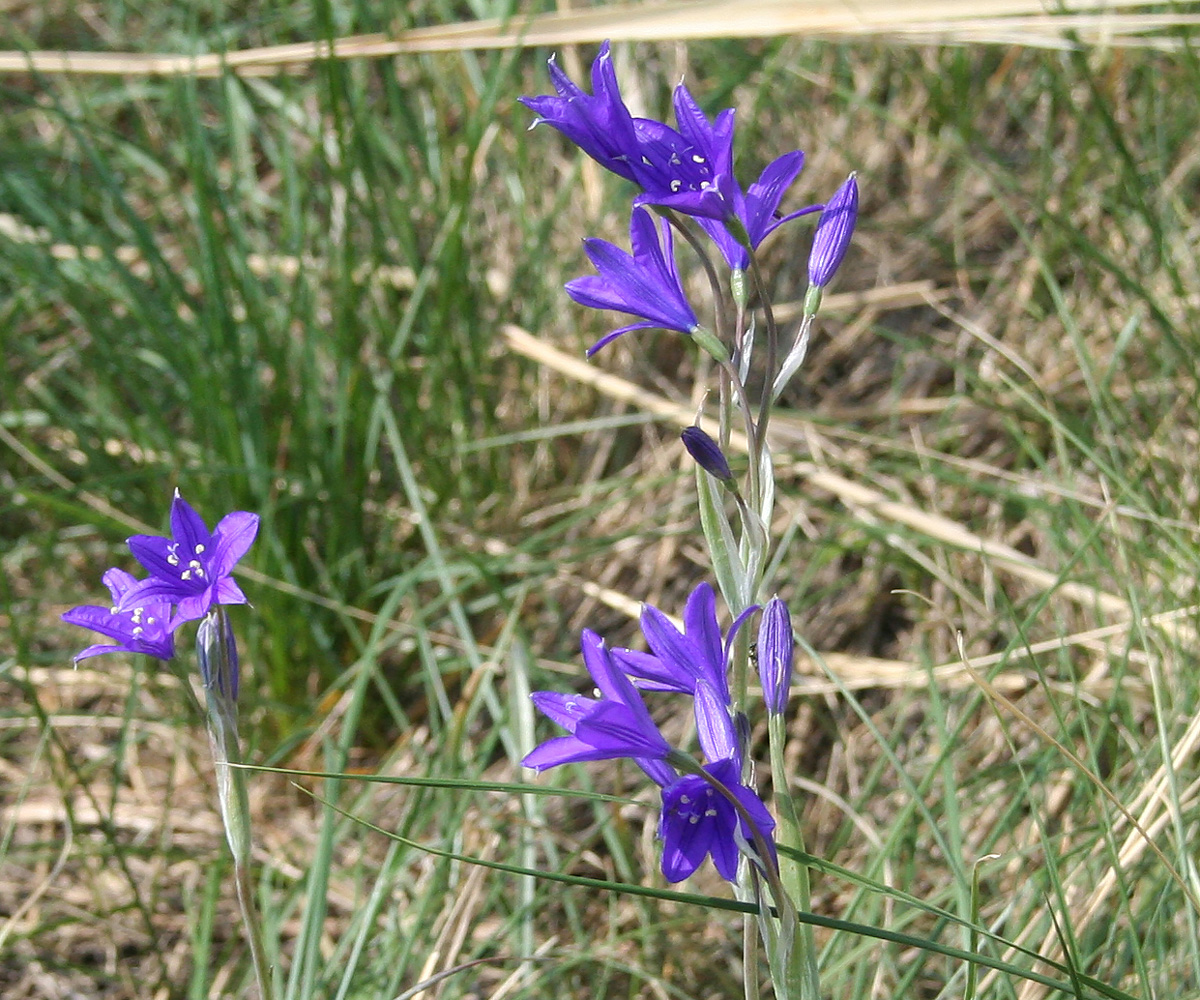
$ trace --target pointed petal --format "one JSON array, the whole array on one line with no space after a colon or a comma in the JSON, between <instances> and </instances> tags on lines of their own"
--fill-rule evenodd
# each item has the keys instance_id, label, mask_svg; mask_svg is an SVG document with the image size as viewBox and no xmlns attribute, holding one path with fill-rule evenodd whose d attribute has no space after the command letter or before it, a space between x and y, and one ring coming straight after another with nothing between
<instances>
[{"instance_id":1,"label":"pointed petal","mask_svg":"<svg viewBox=\"0 0 1200 1000\"><path fill-rule=\"evenodd\" d=\"M201 619L206 615L212 604L211 592L207 590L203 593L190 595L182 599L178 603L174 617L169 625L169 629L173 631L180 625L186 622Z\"/></svg>"},{"instance_id":2,"label":"pointed petal","mask_svg":"<svg viewBox=\"0 0 1200 1000\"><path fill-rule=\"evenodd\" d=\"M197 545L203 546L202 552L210 546L211 536L202 518L182 497L177 490L173 499L170 514L170 521L173 540L181 545L186 551L191 552L196 550Z\"/></svg>"},{"instance_id":3,"label":"pointed petal","mask_svg":"<svg viewBox=\"0 0 1200 1000\"><path fill-rule=\"evenodd\" d=\"M639 714L628 705L612 701L603 701L592 713L578 722L575 732L577 738L613 757L642 757L650 759L664 759L671 753L671 747L650 720L644 709Z\"/></svg>"},{"instance_id":4,"label":"pointed petal","mask_svg":"<svg viewBox=\"0 0 1200 1000\"><path fill-rule=\"evenodd\" d=\"M532 692L530 697L537 709L568 732L573 733L579 720L587 715L598 704L597 700L576 694L569 695L547 691Z\"/></svg>"},{"instance_id":5,"label":"pointed petal","mask_svg":"<svg viewBox=\"0 0 1200 1000\"><path fill-rule=\"evenodd\" d=\"M726 661L720 628L717 620L715 594L710 584L704 581L693 590L687 601L684 614L685 634L689 642L702 656L703 674L726 701L728 700L728 684L726 672Z\"/></svg>"},{"instance_id":6,"label":"pointed petal","mask_svg":"<svg viewBox=\"0 0 1200 1000\"><path fill-rule=\"evenodd\" d=\"M118 606L119 611L128 611L136 607L176 603L195 594L194 588L172 579L166 579L153 575L141 581L124 594Z\"/></svg>"},{"instance_id":7,"label":"pointed petal","mask_svg":"<svg viewBox=\"0 0 1200 1000\"><path fill-rule=\"evenodd\" d=\"M692 686L689 679L688 683L682 683L678 676L664 667L657 657L643 652L623 649L614 649L611 654L623 671L633 679L636 686L641 690L670 691L686 694L692 694Z\"/></svg>"},{"instance_id":8,"label":"pointed petal","mask_svg":"<svg viewBox=\"0 0 1200 1000\"><path fill-rule=\"evenodd\" d=\"M107 570L102 577L102 581L112 596L114 605L119 604L124 594L137 585L138 581L129 573L121 569L114 567Z\"/></svg>"},{"instance_id":9,"label":"pointed petal","mask_svg":"<svg viewBox=\"0 0 1200 1000\"><path fill-rule=\"evenodd\" d=\"M611 332L603 337L586 350L585 356L589 358L605 346L622 335L633 330L658 328L657 324L643 322L619 328Z\"/></svg>"},{"instance_id":10,"label":"pointed petal","mask_svg":"<svg viewBox=\"0 0 1200 1000\"><path fill-rule=\"evenodd\" d=\"M225 576L220 578L214 586L208 589L212 596L211 603L224 605L243 604L249 603L245 595L233 577Z\"/></svg>"},{"instance_id":11,"label":"pointed petal","mask_svg":"<svg viewBox=\"0 0 1200 1000\"><path fill-rule=\"evenodd\" d=\"M680 686L692 691L700 674L697 654L685 637L676 628L669 618L658 609L650 605L644 605L641 617L641 628L652 653L657 657L665 671L677 680Z\"/></svg>"},{"instance_id":12,"label":"pointed petal","mask_svg":"<svg viewBox=\"0 0 1200 1000\"><path fill-rule=\"evenodd\" d=\"M730 882L735 882L740 854L734 832L738 821L736 812L732 804L721 795L717 794L713 799L712 807L717 814L709 818L712 834L708 848L714 864L720 876Z\"/></svg>"},{"instance_id":13,"label":"pointed petal","mask_svg":"<svg viewBox=\"0 0 1200 1000\"><path fill-rule=\"evenodd\" d=\"M523 766L539 771L567 763L604 759L604 754L573 736L564 736L551 739L541 744L528 754L522 761Z\"/></svg>"},{"instance_id":14,"label":"pointed petal","mask_svg":"<svg viewBox=\"0 0 1200 1000\"><path fill-rule=\"evenodd\" d=\"M111 607L93 606L88 605L73 608L61 614L61 620L70 624L95 631L112 638L124 640L131 636L132 626L124 616L113 612Z\"/></svg>"},{"instance_id":15,"label":"pointed petal","mask_svg":"<svg viewBox=\"0 0 1200 1000\"><path fill-rule=\"evenodd\" d=\"M760 605L754 604L749 607L739 615L730 628L726 637L725 644L725 657L727 662L735 638L740 629L751 616L756 612L760 610Z\"/></svg>"},{"instance_id":16,"label":"pointed petal","mask_svg":"<svg viewBox=\"0 0 1200 1000\"><path fill-rule=\"evenodd\" d=\"M87 658L110 653L121 652L133 652L126 645L112 645L96 644L86 648L72 658L75 664Z\"/></svg>"},{"instance_id":17,"label":"pointed petal","mask_svg":"<svg viewBox=\"0 0 1200 1000\"><path fill-rule=\"evenodd\" d=\"M254 541L258 531L260 520L258 515L242 511L235 511L222 518L213 533L212 539L211 574L218 576L225 576L229 574Z\"/></svg>"},{"instance_id":18,"label":"pointed petal","mask_svg":"<svg viewBox=\"0 0 1200 1000\"><path fill-rule=\"evenodd\" d=\"M707 759L713 761L728 758L740 759L740 751L734 726L725 702L707 681L702 679L697 682L694 697L694 707L698 740Z\"/></svg>"},{"instance_id":19,"label":"pointed petal","mask_svg":"<svg viewBox=\"0 0 1200 1000\"><path fill-rule=\"evenodd\" d=\"M677 778L676 772L662 760L642 758L635 758L636 762L651 779L661 787L665 787Z\"/></svg>"},{"instance_id":20,"label":"pointed petal","mask_svg":"<svg viewBox=\"0 0 1200 1000\"><path fill-rule=\"evenodd\" d=\"M744 223L755 249L776 226L774 217L783 196L803 168L804 154L797 150L777 158L764 169L757 182L751 185L747 192Z\"/></svg>"}]
</instances>

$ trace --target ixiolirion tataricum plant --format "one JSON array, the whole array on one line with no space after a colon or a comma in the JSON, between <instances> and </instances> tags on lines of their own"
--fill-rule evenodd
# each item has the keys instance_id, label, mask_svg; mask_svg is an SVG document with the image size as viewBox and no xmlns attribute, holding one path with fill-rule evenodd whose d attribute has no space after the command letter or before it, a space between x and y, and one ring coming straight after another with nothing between
<instances>
[{"instance_id":1,"label":"ixiolirion tataricum plant","mask_svg":"<svg viewBox=\"0 0 1200 1000\"><path fill-rule=\"evenodd\" d=\"M211 533L201 516L176 491L170 508L171 537L136 535L127 540L132 555L150 575L139 581L121 568L109 568L101 578L113 598L110 606L82 605L62 614L63 621L102 633L113 642L86 647L74 660L115 652L143 653L167 663L175 657L174 635L181 625L198 620L196 651L206 703L206 723L215 767L219 808L234 864L235 885L261 999L273 1000L275 992L250 877L251 845L250 811L237 729L237 701L239 685L239 656L226 605L249 603L231 574L236 564L249 549L258 533L259 516L238 510L223 517Z\"/></svg>"},{"instance_id":2,"label":"ixiolirion tataricum plant","mask_svg":"<svg viewBox=\"0 0 1200 1000\"><path fill-rule=\"evenodd\" d=\"M735 173L733 109L709 119L682 82L674 92L675 126L631 115L622 98L607 42L593 63L590 95L550 60L549 71L556 94L521 99L540 123L550 125L604 167L639 188L631 203L630 252L601 239L585 239L585 252L598 273L567 282L567 294L582 306L630 314L636 321L616 328L588 349L589 357L624 332L657 328L686 335L718 362L718 417L715 437L697 425L684 430L681 442L696 463L700 518L716 581L733 620L723 634L711 585L696 585L683 610L682 631L662 611L646 604L640 621L649 652L611 648L591 630L582 634L583 657L598 697L535 691L534 705L568 734L544 741L523 760L536 771L570 762L631 758L660 787L662 872L671 883L689 877L708 857L741 898L755 903L776 998L818 1000L819 982L814 940L795 912L810 909L807 867L776 850L777 843L802 851L797 809L785 781L772 787L773 817L757 794L748 743L751 646L743 626L758 614L756 661L767 715L772 777L784 774L785 713L795 644L788 608L772 592L764 573L770 563L774 476L766 435L773 402L802 364L822 293L845 257L859 211L857 181L853 173L826 202L789 209L782 207L805 162L799 149L783 153L744 189ZM785 352L756 256L761 244L788 221L819 212L808 263L809 290L799 328ZM642 700L643 691L690 697L702 760L669 745ZM709 280L714 305L712 323L702 322L688 298L675 255L674 233L681 236ZM749 463L742 484L725 456L736 425L748 443ZM752 287L764 312L761 344L746 313ZM747 386L756 351L766 380L756 401ZM747 996L757 996L757 976L746 976ZM726 493L738 514L727 514Z\"/></svg>"}]
</instances>

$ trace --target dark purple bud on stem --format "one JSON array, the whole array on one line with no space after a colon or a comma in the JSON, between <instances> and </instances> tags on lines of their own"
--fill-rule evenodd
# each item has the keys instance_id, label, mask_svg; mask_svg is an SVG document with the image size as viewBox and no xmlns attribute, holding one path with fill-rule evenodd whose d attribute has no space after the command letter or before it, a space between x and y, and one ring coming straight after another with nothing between
<instances>
[{"instance_id":1,"label":"dark purple bud on stem","mask_svg":"<svg viewBox=\"0 0 1200 1000\"><path fill-rule=\"evenodd\" d=\"M681 438L686 449L699 466L715 478L724 483L733 483L734 476L726 459L716 442L698 426L690 426L682 431Z\"/></svg>"}]
</instances>

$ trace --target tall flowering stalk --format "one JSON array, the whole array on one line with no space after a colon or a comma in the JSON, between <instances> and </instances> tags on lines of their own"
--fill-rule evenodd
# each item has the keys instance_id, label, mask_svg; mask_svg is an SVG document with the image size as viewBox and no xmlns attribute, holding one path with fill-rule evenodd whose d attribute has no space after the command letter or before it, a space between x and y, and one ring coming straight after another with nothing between
<instances>
[{"instance_id":1,"label":"tall flowering stalk","mask_svg":"<svg viewBox=\"0 0 1200 1000\"><path fill-rule=\"evenodd\" d=\"M827 201L790 210L781 208L805 161L799 149L780 155L745 189L736 177L734 155L735 112L730 108L709 119L682 82L674 92L675 125L633 116L623 102L607 42L593 63L590 95L550 60L549 70L556 94L521 99L523 103L602 166L633 184L630 254L602 240L586 239L584 248L599 274L568 282L567 294L586 307L630 313L638 322L618 328L588 349L589 356L626 331L653 328L685 334L719 362L717 437L696 426L683 431L682 441L695 463L700 519L717 583L734 620L724 634L717 623L715 592L705 583L694 589L684 610L682 631L659 609L645 605L641 625L649 652L613 649L592 633L584 632L583 656L600 698L535 692L534 705L569 733L537 746L524 761L536 770L564 763L630 757L661 790L662 873L671 882L689 876L708 856L741 897L759 902L759 925L778 998L818 1000L816 953L810 930L795 915L811 907L808 868L776 850L776 842L803 851L797 810L784 769L785 720L795 641L788 609L777 596L767 601L775 482L767 432L774 402L802 365L822 294L844 259L858 216L858 187L854 173ZM803 317L785 349L756 251L783 224L817 212ZM749 751L751 644L741 625L758 613L757 666L768 726L776 821L757 794ZM640 690L691 698L703 762L666 744L642 701ZM671 232L681 235L708 280L713 302L712 327L704 325L688 299ZM738 424L748 443L748 466L740 483L725 454ZM748 384L756 351L767 379L756 402ZM753 294L764 314L759 338L747 311ZM747 975L747 996L757 996L756 979Z\"/></svg>"},{"instance_id":2,"label":"tall flowering stalk","mask_svg":"<svg viewBox=\"0 0 1200 1000\"><path fill-rule=\"evenodd\" d=\"M176 491L170 510L171 537L136 535L127 540L132 555L150 574L141 582L119 567L107 570L102 579L114 600L110 607L84 605L63 613L64 621L97 631L116 642L87 646L74 660L114 652L141 652L168 663L175 657L174 633L185 623L198 620L195 646L205 696L206 724L215 769L219 809L234 864L234 881L260 998L271 1000L275 994L250 874L252 836L249 805L237 728L239 660L235 638L225 605L248 603L231 573L257 536L259 516L239 510L224 517L210 534L204 520Z\"/></svg>"}]
</instances>

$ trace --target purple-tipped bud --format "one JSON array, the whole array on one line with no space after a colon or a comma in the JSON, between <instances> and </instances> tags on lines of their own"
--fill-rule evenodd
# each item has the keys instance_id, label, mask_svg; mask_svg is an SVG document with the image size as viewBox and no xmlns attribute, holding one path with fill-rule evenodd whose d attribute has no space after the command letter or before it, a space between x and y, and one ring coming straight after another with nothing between
<instances>
[{"instance_id":1,"label":"purple-tipped bud","mask_svg":"<svg viewBox=\"0 0 1200 1000\"><path fill-rule=\"evenodd\" d=\"M792 673L795 643L788 608L778 597L774 597L764 608L760 624L757 642L758 666L765 704L769 713L782 714L787 706Z\"/></svg>"},{"instance_id":2,"label":"purple-tipped bud","mask_svg":"<svg viewBox=\"0 0 1200 1000\"><path fill-rule=\"evenodd\" d=\"M819 218L809 259L809 284L816 288L823 288L833 277L843 260L854 230L858 212L858 191L855 176L853 172L826 204Z\"/></svg>"},{"instance_id":3,"label":"purple-tipped bud","mask_svg":"<svg viewBox=\"0 0 1200 1000\"><path fill-rule=\"evenodd\" d=\"M698 426L689 426L682 431L681 436L684 446L699 466L715 478L724 483L731 483L734 478L728 462L716 442Z\"/></svg>"}]
</instances>

